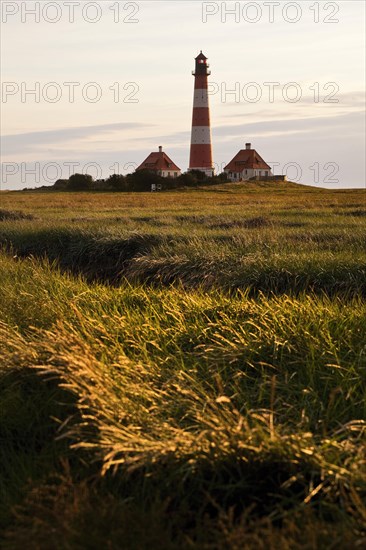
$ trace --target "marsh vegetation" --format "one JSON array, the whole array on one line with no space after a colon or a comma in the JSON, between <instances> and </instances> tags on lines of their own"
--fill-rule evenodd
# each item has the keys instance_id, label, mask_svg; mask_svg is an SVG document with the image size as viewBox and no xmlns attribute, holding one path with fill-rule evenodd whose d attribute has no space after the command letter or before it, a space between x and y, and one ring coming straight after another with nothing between
<instances>
[{"instance_id":1,"label":"marsh vegetation","mask_svg":"<svg viewBox=\"0 0 366 550\"><path fill-rule=\"evenodd\" d=\"M361 548L366 538L366 304L366 205L363 191L328 191L287 184L224 185L162 194L70 193L2 193L0 221L1 330L0 341L1 520L3 548L152 548L213 549L274 548Z\"/></svg>"}]
</instances>

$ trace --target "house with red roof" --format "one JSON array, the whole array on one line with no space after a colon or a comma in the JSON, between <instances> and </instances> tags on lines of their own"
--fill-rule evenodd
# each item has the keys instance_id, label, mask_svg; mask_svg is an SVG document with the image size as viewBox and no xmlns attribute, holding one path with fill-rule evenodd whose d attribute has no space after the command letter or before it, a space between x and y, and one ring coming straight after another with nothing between
<instances>
[{"instance_id":1,"label":"house with red roof","mask_svg":"<svg viewBox=\"0 0 366 550\"><path fill-rule=\"evenodd\" d=\"M162 149L162 146L159 146L158 152L151 152L141 165L136 168L136 171L141 170L148 170L160 176L165 177L177 177L181 174L181 170L169 157Z\"/></svg>"},{"instance_id":2,"label":"house with red roof","mask_svg":"<svg viewBox=\"0 0 366 550\"><path fill-rule=\"evenodd\" d=\"M273 176L271 168L256 151L255 149L252 149L250 143L246 143L245 149L240 150L237 154L228 164L224 169L224 172L230 181L242 181L248 180L254 177L265 178Z\"/></svg>"}]
</instances>

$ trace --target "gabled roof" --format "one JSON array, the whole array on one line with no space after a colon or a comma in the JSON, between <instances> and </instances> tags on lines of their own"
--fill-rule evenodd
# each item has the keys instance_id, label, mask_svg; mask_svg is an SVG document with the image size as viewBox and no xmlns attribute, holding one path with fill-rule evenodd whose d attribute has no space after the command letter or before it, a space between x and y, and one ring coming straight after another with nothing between
<instances>
[{"instance_id":1,"label":"gabled roof","mask_svg":"<svg viewBox=\"0 0 366 550\"><path fill-rule=\"evenodd\" d=\"M232 159L224 169L225 170L233 172L241 172L245 169L260 169L271 170L270 167L254 149L243 149L238 152L236 156Z\"/></svg>"},{"instance_id":2,"label":"gabled roof","mask_svg":"<svg viewBox=\"0 0 366 550\"><path fill-rule=\"evenodd\" d=\"M151 152L145 160L136 170L140 170L144 169L156 171L180 171L180 169L169 157L165 152L161 151L162 152Z\"/></svg>"}]
</instances>

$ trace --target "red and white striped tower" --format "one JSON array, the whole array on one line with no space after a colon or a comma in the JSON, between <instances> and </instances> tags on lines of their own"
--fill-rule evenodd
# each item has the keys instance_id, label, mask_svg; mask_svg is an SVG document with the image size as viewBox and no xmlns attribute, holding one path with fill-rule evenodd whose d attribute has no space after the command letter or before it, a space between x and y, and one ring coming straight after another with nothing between
<instances>
[{"instance_id":1,"label":"red and white striped tower","mask_svg":"<svg viewBox=\"0 0 366 550\"><path fill-rule=\"evenodd\" d=\"M211 176L215 173L212 158L210 118L208 95L208 76L212 72L208 70L207 57L201 52L195 59L195 70L191 73L195 76L193 110L190 156L189 170L199 170L205 172L207 176Z\"/></svg>"}]
</instances>

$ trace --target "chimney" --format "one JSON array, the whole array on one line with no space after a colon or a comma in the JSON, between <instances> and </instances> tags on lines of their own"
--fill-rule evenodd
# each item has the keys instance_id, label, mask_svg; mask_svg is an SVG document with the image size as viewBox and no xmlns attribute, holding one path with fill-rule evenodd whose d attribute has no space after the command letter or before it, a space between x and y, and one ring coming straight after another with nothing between
<instances>
[{"instance_id":1,"label":"chimney","mask_svg":"<svg viewBox=\"0 0 366 550\"><path fill-rule=\"evenodd\" d=\"M251 143L247 143L245 144L246 150L250 150L251 148Z\"/></svg>"},{"instance_id":2,"label":"chimney","mask_svg":"<svg viewBox=\"0 0 366 550\"><path fill-rule=\"evenodd\" d=\"M162 146L159 146L159 153L162 153Z\"/></svg>"}]
</instances>

